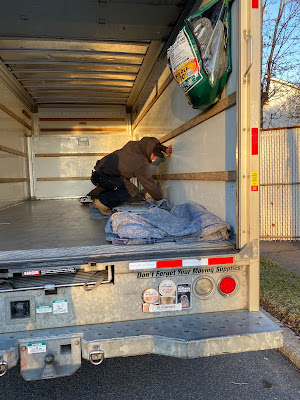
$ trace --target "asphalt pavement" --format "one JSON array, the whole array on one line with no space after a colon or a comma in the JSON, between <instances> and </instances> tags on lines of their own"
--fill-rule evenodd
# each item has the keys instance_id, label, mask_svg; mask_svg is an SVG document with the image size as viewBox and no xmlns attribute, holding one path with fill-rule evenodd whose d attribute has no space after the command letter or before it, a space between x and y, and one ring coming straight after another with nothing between
<instances>
[{"instance_id":1,"label":"asphalt pavement","mask_svg":"<svg viewBox=\"0 0 300 400\"><path fill-rule=\"evenodd\" d=\"M56 400L92 399L115 400L225 400L277 400L298 400L300 396L300 372L281 354L275 350L260 351L200 358L187 360L155 355L109 359L105 359L101 365L95 367L85 360L80 368L73 376L48 380L25 382L20 374L18 366L10 370L0 380L0 393L5 400L13 400L18 399L27 400L31 399Z\"/></svg>"},{"instance_id":2,"label":"asphalt pavement","mask_svg":"<svg viewBox=\"0 0 300 400\"><path fill-rule=\"evenodd\" d=\"M292 271L300 276L300 241L260 241L260 254L266 256L271 259L277 262L288 269Z\"/></svg>"}]
</instances>

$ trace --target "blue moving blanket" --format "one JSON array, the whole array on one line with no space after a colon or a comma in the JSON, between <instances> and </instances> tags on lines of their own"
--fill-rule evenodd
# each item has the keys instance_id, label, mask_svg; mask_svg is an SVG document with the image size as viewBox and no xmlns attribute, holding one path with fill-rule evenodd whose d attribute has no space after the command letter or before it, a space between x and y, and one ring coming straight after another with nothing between
<instances>
[{"instance_id":1,"label":"blue moving blanket","mask_svg":"<svg viewBox=\"0 0 300 400\"><path fill-rule=\"evenodd\" d=\"M228 224L199 204L195 203L185 203L174 207L169 211L157 207L153 207L139 215L128 212L117 212L111 216L105 228L106 236L106 240L110 241L114 244L143 244L170 241L182 242L209 241L216 241L228 239L228 232L230 228Z\"/></svg>"}]
</instances>

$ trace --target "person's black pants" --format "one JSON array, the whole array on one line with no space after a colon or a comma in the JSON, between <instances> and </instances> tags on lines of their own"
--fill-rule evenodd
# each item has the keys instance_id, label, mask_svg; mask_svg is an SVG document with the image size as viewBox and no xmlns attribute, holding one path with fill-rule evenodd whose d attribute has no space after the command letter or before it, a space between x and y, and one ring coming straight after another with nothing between
<instances>
[{"instance_id":1,"label":"person's black pants","mask_svg":"<svg viewBox=\"0 0 300 400\"><path fill-rule=\"evenodd\" d=\"M99 177L99 187L105 190L97 196L100 202L110 208L114 207L123 202L136 195L138 191L137 187L127 179L123 179L122 177L105 175L101 174Z\"/></svg>"}]
</instances>

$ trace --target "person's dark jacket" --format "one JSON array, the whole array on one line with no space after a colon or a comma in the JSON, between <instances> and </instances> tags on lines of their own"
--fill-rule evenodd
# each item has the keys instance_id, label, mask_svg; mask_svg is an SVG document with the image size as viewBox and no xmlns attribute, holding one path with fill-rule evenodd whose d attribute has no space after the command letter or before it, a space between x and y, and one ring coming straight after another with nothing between
<instances>
[{"instance_id":1,"label":"person's dark jacket","mask_svg":"<svg viewBox=\"0 0 300 400\"><path fill-rule=\"evenodd\" d=\"M117 176L121 176L123 178L129 178L136 177L147 192L151 195L154 200L158 200L162 199L162 194L152 176L150 168L151 161L150 157L156 144L160 144L159 140L153 137L145 137L138 141L129 141L125 146L118 150L117 150L98 161L95 167L95 171L100 175L101 174ZM163 152L166 148L165 146L161 145Z\"/></svg>"}]
</instances>

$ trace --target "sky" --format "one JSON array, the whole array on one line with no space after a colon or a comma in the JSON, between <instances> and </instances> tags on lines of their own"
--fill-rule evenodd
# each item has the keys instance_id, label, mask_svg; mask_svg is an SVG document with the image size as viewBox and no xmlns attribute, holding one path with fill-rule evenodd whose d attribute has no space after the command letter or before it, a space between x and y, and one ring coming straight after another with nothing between
<instances>
[{"instance_id":1,"label":"sky","mask_svg":"<svg viewBox=\"0 0 300 400\"><path fill-rule=\"evenodd\" d=\"M297 7L298 11L297 15L290 22L287 29L283 29L281 37L285 41L280 50L278 45L275 49L275 54L277 55L274 60L273 76L294 83L300 83L300 1L294 0L290 1L286 0L287 3L284 15L283 14L282 22L286 21L290 15L292 8ZM263 41L265 45L272 40L275 23L275 20L278 14L280 0L267 0L268 8L264 16L263 33ZM269 47L263 47L263 70L270 51ZM294 25L295 28L292 32L291 30Z\"/></svg>"}]
</instances>

